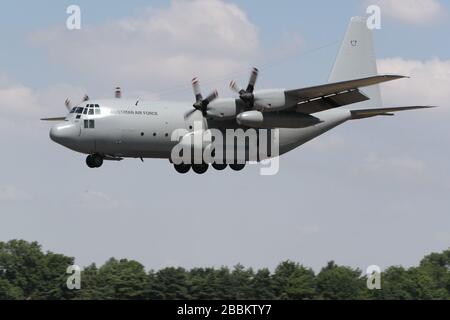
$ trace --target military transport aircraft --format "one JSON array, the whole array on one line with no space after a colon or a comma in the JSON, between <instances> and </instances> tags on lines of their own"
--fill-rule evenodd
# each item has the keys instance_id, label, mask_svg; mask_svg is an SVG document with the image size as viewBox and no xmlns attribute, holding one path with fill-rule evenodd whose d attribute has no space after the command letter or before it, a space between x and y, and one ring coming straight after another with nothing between
<instances>
[{"instance_id":1,"label":"military transport aircraft","mask_svg":"<svg viewBox=\"0 0 450 320\"><path fill-rule=\"evenodd\" d=\"M351 21L332 70L328 84L293 90L277 89L255 90L259 70L253 69L248 86L244 89L239 88L235 81L230 84L230 88L238 94L236 98L219 99L216 91L204 99L201 94L198 79L193 80L195 103L165 102L151 102L121 99L121 90L117 87L115 99L103 100L91 100L86 95L82 103L72 106L68 99L66 105L70 112L67 116L58 118L47 118L42 120L59 122L50 130L50 136L53 141L70 149L87 155L86 163L91 168L100 168L105 160L118 161L128 158L154 158L171 160L171 151L180 142L171 140L172 131L182 128L193 134L195 121L201 121L204 130L213 128L221 130L232 129L261 129L276 130L279 141L279 155L284 154L349 120L370 118L376 116L391 116L396 112L431 107L421 106L387 108L382 106L379 84L406 77L394 75L378 75L373 45L372 33L367 27L365 18L353 17ZM243 169L246 164L228 160L224 163L183 163L174 165L178 173L187 173L190 169L199 174L205 173L211 164L216 170L224 170L229 165L232 170L238 171Z\"/></svg>"}]
</instances>

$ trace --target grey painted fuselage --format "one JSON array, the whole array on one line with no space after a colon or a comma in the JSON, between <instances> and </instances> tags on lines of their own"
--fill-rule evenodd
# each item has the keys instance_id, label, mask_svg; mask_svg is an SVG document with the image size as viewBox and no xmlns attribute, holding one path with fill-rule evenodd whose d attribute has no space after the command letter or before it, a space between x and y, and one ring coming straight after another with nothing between
<instances>
[{"instance_id":1,"label":"grey painted fuselage","mask_svg":"<svg viewBox=\"0 0 450 320\"><path fill-rule=\"evenodd\" d=\"M93 115L72 113L68 115L65 121L57 124L51 129L50 134L52 140L72 150L86 154L99 154L113 157L148 158L160 158L169 159L173 148L179 141L172 141L172 134L175 130L183 129L191 133L194 129L195 123L202 122L205 129L248 129L238 125L235 120L223 121L206 120L199 111L185 120L184 114L191 109L190 103L172 102L139 102L128 100L114 99L116 100L100 100L87 102L83 105L99 105L102 113ZM288 152L350 119L351 115L349 111L344 109L331 109L314 115L322 121L310 127L298 129L279 129L280 155ZM88 127L93 122L93 128Z\"/></svg>"}]
</instances>

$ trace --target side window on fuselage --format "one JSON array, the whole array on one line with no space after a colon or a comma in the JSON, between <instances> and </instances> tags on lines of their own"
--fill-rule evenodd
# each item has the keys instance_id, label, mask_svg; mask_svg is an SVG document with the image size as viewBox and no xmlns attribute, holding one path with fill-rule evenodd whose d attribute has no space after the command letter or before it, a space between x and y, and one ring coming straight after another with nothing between
<instances>
[{"instance_id":1,"label":"side window on fuselage","mask_svg":"<svg viewBox=\"0 0 450 320\"><path fill-rule=\"evenodd\" d=\"M95 120L84 120L84 128L87 129L95 129Z\"/></svg>"}]
</instances>

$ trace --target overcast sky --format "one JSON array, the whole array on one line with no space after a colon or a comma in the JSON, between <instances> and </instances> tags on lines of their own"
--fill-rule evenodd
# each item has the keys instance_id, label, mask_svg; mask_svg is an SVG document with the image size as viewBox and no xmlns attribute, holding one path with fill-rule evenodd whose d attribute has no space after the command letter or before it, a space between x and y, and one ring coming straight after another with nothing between
<instances>
[{"instance_id":1,"label":"overcast sky","mask_svg":"<svg viewBox=\"0 0 450 320\"><path fill-rule=\"evenodd\" d=\"M40 242L45 249L77 257L77 264L102 263L110 257L137 259L150 269L172 266L230 266L241 263L247 266L272 268L284 259L294 260L317 270L331 260L365 270L368 266L415 265L427 253L448 249L450 242L450 41L450 1L425 0L317 1L201 1L105 1L18 1L3 2L0 14L0 141L2 148L0 190L0 242L17 238ZM69 97L76 101L87 93L93 98L112 98L116 85L122 85L125 97L193 101L189 80L200 75L204 92L217 87L222 97L232 95L226 86L234 78L243 83L253 65L261 68L259 88L278 87L294 88L326 82L350 17L365 14L367 6L375 3L382 6L382 28L375 35L380 73L404 74L413 78L382 86L385 106L426 104L439 105L439 109L406 113L397 116L347 123L312 142L282 157L280 174L262 178L256 165L240 173L210 171L204 176L177 174L168 161L148 160L143 164L138 159L106 164L99 170L89 170L84 157L53 143L48 138L49 124L39 122L39 117L64 115L64 98ZM66 7L76 3L82 8L82 30L66 31Z\"/></svg>"}]
</instances>

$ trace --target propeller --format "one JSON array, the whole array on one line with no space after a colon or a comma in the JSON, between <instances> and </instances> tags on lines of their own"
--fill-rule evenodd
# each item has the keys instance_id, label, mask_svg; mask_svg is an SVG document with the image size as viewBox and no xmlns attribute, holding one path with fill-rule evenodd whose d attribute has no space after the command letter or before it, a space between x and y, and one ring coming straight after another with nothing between
<instances>
[{"instance_id":1,"label":"propeller","mask_svg":"<svg viewBox=\"0 0 450 320\"><path fill-rule=\"evenodd\" d=\"M218 98L218 94L217 90L215 90L208 96L204 99L201 93L201 91L198 78L193 78L192 83L193 89L196 101L193 105L194 109L189 111L185 114L185 119L189 117L194 113L197 111L201 111L203 116L207 116L207 109L209 104Z\"/></svg>"},{"instance_id":2,"label":"propeller","mask_svg":"<svg viewBox=\"0 0 450 320\"><path fill-rule=\"evenodd\" d=\"M239 94L240 99L249 105L249 107L254 107L255 105L255 100L254 91L257 80L258 79L259 71L257 68L253 68L250 77L248 85L246 90L242 89L237 85L236 81L231 81L230 86L231 90Z\"/></svg>"},{"instance_id":3,"label":"propeller","mask_svg":"<svg viewBox=\"0 0 450 320\"><path fill-rule=\"evenodd\" d=\"M70 111L72 110L73 106L71 101L68 97L65 101L65 107ZM90 99L88 95L84 95L84 96L81 102L85 102L90 100Z\"/></svg>"}]
</instances>

